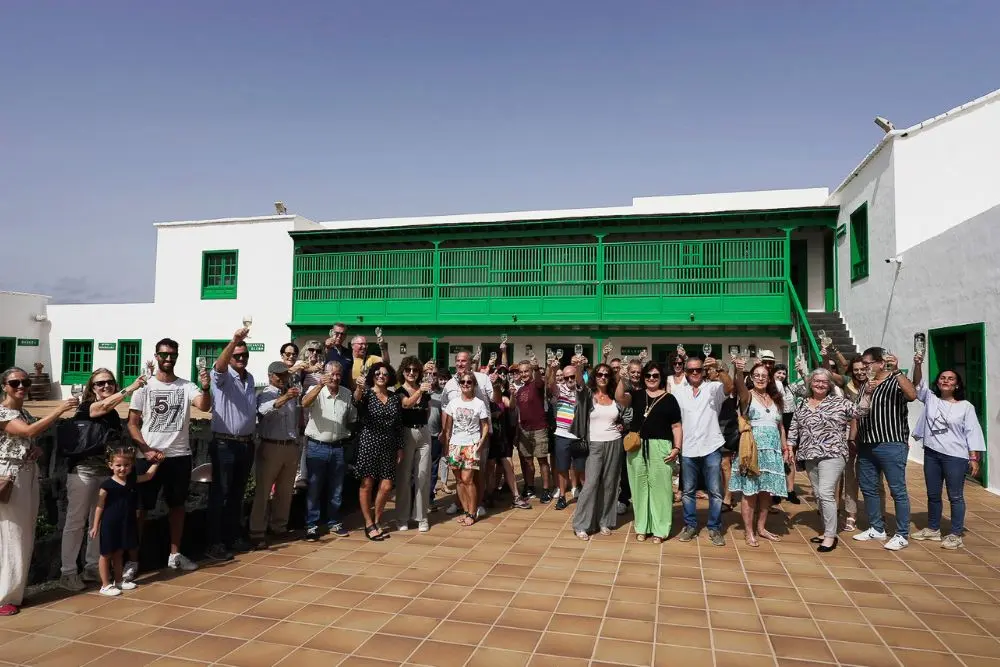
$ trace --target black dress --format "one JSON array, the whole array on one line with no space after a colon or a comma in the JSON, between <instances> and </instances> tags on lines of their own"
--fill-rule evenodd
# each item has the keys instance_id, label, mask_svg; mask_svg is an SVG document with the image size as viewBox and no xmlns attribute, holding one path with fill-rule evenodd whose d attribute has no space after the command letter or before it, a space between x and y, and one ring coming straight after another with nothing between
<instances>
[{"instance_id":1,"label":"black dress","mask_svg":"<svg viewBox=\"0 0 1000 667\"><path fill-rule=\"evenodd\" d=\"M106 494L101 520L100 539L100 554L107 557L117 551L134 549L138 549L136 472L132 470L124 486L111 477L105 480L100 487Z\"/></svg>"},{"instance_id":2,"label":"black dress","mask_svg":"<svg viewBox=\"0 0 1000 667\"><path fill-rule=\"evenodd\" d=\"M402 401L399 394L389 392L388 401L384 405L371 389L366 389L358 405L363 424L359 439L355 472L357 479L372 478L394 481L396 468L397 452L403 447L402 430Z\"/></svg>"}]
</instances>

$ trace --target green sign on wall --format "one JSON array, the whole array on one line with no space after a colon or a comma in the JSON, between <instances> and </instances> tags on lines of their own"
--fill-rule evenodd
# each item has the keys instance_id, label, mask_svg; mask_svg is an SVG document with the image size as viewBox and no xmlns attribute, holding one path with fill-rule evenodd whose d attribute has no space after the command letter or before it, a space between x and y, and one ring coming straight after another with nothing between
<instances>
[{"instance_id":1,"label":"green sign on wall","mask_svg":"<svg viewBox=\"0 0 1000 667\"><path fill-rule=\"evenodd\" d=\"M643 346L627 346L621 348L621 354L627 356L636 356L642 353L647 348Z\"/></svg>"},{"instance_id":2,"label":"green sign on wall","mask_svg":"<svg viewBox=\"0 0 1000 667\"><path fill-rule=\"evenodd\" d=\"M115 351L117 348L117 344L114 342L98 342L98 350L109 351Z\"/></svg>"},{"instance_id":3,"label":"green sign on wall","mask_svg":"<svg viewBox=\"0 0 1000 667\"><path fill-rule=\"evenodd\" d=\"M265 352L265 343L248 343L247 348L249 352Z\"/></svg>"},{"instance_id":4,"label":"green sign on wall","mask_svg":"<svg viewBox=\"0 0 1000 667\"><path fill-rule=\"evenodd\" d=\"M17 338L17 346L26 347L39 347L39 339L25 338Z\"/></svg>"}]
</instances>

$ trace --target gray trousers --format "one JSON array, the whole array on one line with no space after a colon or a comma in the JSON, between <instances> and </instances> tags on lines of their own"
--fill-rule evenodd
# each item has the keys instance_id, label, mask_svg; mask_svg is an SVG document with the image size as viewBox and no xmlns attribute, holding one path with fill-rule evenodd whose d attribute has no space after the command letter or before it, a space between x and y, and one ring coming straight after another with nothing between
<instances>
[{"instance_id":1,"label":"gray trousers","mask_svg":"<svg viewBox=\"0 0 1000 667\"><path fill-rule=\"evenodd\" d=\"M590 442L585 469L585 483L582 491L578 497L573 518L573 532L594 532L600 528L614 529L617 524L617 497L622 465L623 449L621 438L612 441Z\"/></svg>"},{"instance_id":2,"label":"gray trousers","mask_svg":"<svg viewBox=\"0 0 1000 667\"><path fill-rule=\"evenodd\" d=\"M406 522L411 519L417 521L427 520L430 495L431 463L431 441L429 427L425 425L417 428L403 427L403 458L397 467L395 480L396 490L396 517L399 522Z\"/></svg>"},{"instance_id":3,"label":"gray trousers","mask_svg":"<svg viewBox=\"0 0 1000 667\"><path fill-rule=\"evenodd\" d=\"M845 470L846 464L845 457L837 457L806 460L805 465L819 508L823 521L824 537L831 538L836 537L838 532L838 517L837 494L840 479Z\"/></svg>"}]
</instances>

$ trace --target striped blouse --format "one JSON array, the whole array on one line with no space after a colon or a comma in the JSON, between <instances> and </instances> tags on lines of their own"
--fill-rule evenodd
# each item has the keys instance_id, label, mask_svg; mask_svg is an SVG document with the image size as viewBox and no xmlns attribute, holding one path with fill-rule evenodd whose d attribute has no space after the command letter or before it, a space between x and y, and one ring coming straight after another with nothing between
<instances>
[{"instance_id":1,"label":"striped blouse","mask_svg":"<svg viewBox=\"0 0 1000 667\"><path fill-rule=\"evenodd\" d=\"M843 397L829 394L815 408L811 407L808 400L804 400L796 410L787 437L789 445L798 448L796 458L803 461L842 456L847 457L849 453L847 442L847 427L852 419L867 414L867 406L857 405Z\"/></svg>"}]
</instances>

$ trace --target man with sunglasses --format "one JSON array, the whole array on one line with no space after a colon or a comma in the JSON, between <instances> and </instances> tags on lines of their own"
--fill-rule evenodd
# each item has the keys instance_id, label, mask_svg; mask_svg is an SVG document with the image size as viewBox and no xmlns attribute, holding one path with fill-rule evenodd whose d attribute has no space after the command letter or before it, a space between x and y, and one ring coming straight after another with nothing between
<instances>
[{"instance_id":1,"label":"man with sunglasses","mask_svg":"<svg viewBox=\"0 0 1000 667\"><path fill-rule=\"evenodd\" d=\"M155 508L161 486L169 512L170 553L167 564L168 568L188 571L197 570L197 565L179 552L185 520L185 503L188 495L191 477L190 418L192 405L205 413L211 411L210 378L206 370L199 374L199 386L174 374L179 347L176 341L165 337L155 345L158 373L134 394L130 405L128 431L143 455L136 463L136 474L145 474L152 463L160 462L157 473L151 480L139 486L140 514L140 534L146 512Z\"/></svg>"},{"instance_id":2,"label":"man with sunglasses","mask_svg":"<svg viewBox=\"0 0 1000 667\"><path fill-rule=\"evenodd\" d=\"M326 363L335 361L341 365L345 386L353 390L352 368L354 360L351 348L344 344L347 340L347 325L341 322L337 322L333 325L325 342L326 354Z\"/></svg>"},{"instance_id":3,"label":"man with sunglasses","mask_svg":"<svg viewBox=\"0 0 1000 667\"><path fill-rule=\"evenodd\" d=\"M232 338L216 359L210 373L213 400L211 426L213 436L209 446L209 455L212 466L212 483L209 488L207 515L207 527L210 546L206 553L208 557L217 560L232 560L234 551L248 551L251 545L241 536L244 493L254 458L254 434L257 422L257 406L254 376L247 371L249 354L245 339L249 332L248 328L241 328L234 333Z\"/></svg>"},{"instance_id":4,"label":"man with sunglasses","mask_svg":"<svg viewBox=\"0 0 1000 667\"><path fill-rule=\"evenodd\" d=\"M699 477L703 480L709 495L709 514L707 523L710 543L716 546L725 546L721 521L723 495L721 487L721 474L722 448L725 442L719 423L720 410L733 389L733 383L727 372L720 369L718 381L708 381L705 376L705 357L699 354L687 358L685 362L686 384L672 386L672 392L681 408L684 431L684 444L681 457L682 503L685 526L677 539L686 543L694 538L698 531L696 508Z\"/></svg>"}]
</instances>

